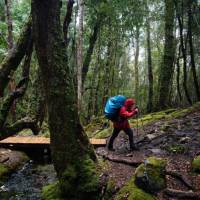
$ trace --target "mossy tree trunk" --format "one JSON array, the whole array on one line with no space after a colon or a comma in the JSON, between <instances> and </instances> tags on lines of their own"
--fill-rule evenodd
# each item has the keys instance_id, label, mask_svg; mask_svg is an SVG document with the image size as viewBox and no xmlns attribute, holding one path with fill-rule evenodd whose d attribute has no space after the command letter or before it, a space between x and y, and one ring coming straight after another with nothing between
<instances>
[{"instance_id":1,"label":"mossy tree trunk","mask_svg":"<svg viewBox=\"0 0 200 200\"><path fill-rule=\"evenodd\" d=\"M43 1L39 0L32 0L32 13L34 38L37 56L42 73L42 77L47 105L48 115L48 120L50 131L51 148L53 163L59 179L59 187L64 199L95 199L97 195L98 185L98 180L95 169L95 161L96 157L87 137L80 123L76 101L76 91L74 90L73 79L70 75L70 69L67 63L67 54L65 45L63 45L62 30L60 20L60 2L56 0Z\"/></svg>"},{"instance_id":2,"label":"mossy tree trunk","mask_svg":"<svg viewBox=\"0 0 200 200\"><path fill-rule=\"evenodd\" d=\"M148 59L147 57L148 63L148 99L147 108L147 112L151 112L153 108L153 79L152 64L151 47L151 41L150 28L150 24L149 9L146 1L146 10L148 14L146 21L146 31L147 37L146 35L147 39L147 52L148 56L147 54Z\"/></svg>"},{"instance_id":3,"label":"mossy tree trunk","mask_svg":"<svg viewBox=\"0 0 200 200\"><path fill-rule=\"evenodd\" d=\"M188 30L189 44L190 52L191 66L194 82L195 91L196 91L197 100L200 101L200 90L199 86L198 79L196 71L196 67L194 55L193 41L192 28L193 17L192 16L192 7L193 1L189 0L188 1Z\"/></svg>"},{"instance_id":4,"label":"mossy tree trunk","mask_svg":"<svg viewBox=\"0 0 200 200\"><path fill-rule=\"evenodd\" d=\"M171 102L169 97L170 95L170 91L172 80L174 69L174 43L174 36L173 32L174 28L174 7L173 0L165 0L165 37L164 54L163 61L161 65L160 73L159 88L159 96L157 108L159 109L163 109L169 106Z\"/></svg>"}]
</instances>

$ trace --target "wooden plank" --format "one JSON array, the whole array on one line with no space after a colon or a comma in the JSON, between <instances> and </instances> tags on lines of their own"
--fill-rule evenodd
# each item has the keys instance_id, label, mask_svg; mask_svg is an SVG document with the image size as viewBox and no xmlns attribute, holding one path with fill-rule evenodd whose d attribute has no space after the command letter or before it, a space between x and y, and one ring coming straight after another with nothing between
<instances>
[{"instance_id":1,"label":"wooden plank","mask_svg":"<svg viewBox=\"0 0 200 200\"><path fill-rule=\"evenodd\" d=\"M50 138L40 137L36 136L30 137L31 136L27 137L13 136L14 137L9 137L5 139L0 141L0 145L2 144L7 145L5 144L12 145L18 145L22 144L27 145L49 145L50 143ZM90 143L94 145L95 146L106 146L106 139L96 139L92 138L91 140L90 138Z\"/></svg>"}]
</instances>

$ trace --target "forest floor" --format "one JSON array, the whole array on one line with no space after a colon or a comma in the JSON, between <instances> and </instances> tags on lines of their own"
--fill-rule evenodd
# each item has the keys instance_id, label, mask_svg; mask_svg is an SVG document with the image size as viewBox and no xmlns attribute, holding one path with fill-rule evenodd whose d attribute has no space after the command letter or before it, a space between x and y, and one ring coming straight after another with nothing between
<instances>
[{"instance_id":1,"label":"forest floor","mask_svg":"<svg viewBox=\"0 0 200 200\"><path fill-rule=\"evenodd\" d=\"M182 175L186 181L191 185L194 192L200 192L200 175L193 173L192 174L191 165L193 158L200 154L200 108L194 109L194 111L187 113L180 117L172 119L167 121L163 119L157 121L140 128L137 135L136 128L133 128L135 141L138 145L139 149L138 151L129 152L128 147L128 138L125 133L121 132L114 142L115 151L108 151L107 148L98 148L96 151L99 156L112 161L108 161L109 163L108 173L110 178L115 182L115 190L117 191L133 176L138 163L143 163L145 159L151 156L166 158L167 162L166 170L176 172ZM167 188L175 189L184 191L188 191L192 188L188 188L181 180L168 175L166 176ZM157 194L157 200L176 200L176 198L167 196L162 191ZM188 199L180 198L184 200Z\"/></svg>"}]
</instances>

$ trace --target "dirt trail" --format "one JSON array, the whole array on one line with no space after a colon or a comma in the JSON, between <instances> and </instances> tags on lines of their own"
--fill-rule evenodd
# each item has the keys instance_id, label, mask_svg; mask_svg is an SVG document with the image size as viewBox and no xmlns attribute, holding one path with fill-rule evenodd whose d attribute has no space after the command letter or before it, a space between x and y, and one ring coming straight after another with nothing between
<instances>
[{"instance_id":1,"label":"dirt trail","mask_svg":"<svg viewBox=\"0 0 200 200\"><path fill-rule=\"evenodd\" d=\"M192 186L194 192L200 192L200 175L194 174L191 173L191 161L195 156L200 155L200 108L194 112L187 114L183 117L171 120L166 122L165 120L160 120L144 127L145 129L145 137L143 129L139 130L140 135L136 136L136 131L134 128L134 138L137 143L138 141L139 151L135 151L131 153L128 150L128 138L124 133L120 133L116 139L114 144L115 152L110 152L105 148L97 148L97 154L102 156L106 158L115 158L119 160L127 160L134 163L140 162L144 162L145 158L150 156L163 157L168 159L168 163L166 169L172 171L177 172L182 174ZM122 187L131 177L135 173L136 166L132 166L128 164L120 163L109 161L110 165L109 172L109 176L113 179L116 184L116 190ZM177 179L170 177L172 176L167 175L167 188L177 189L185 191L189 190L182 182ZM176 198L171 198L163 194L161 191L157 196L158 200L176 200Z\"/></svg>"}]
</instances>

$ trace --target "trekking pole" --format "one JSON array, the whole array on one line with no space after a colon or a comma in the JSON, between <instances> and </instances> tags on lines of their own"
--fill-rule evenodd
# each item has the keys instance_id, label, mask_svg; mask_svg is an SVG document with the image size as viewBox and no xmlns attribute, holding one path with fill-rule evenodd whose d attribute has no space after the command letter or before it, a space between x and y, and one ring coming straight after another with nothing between
<instances>
[{"instance_id":1,"label":"trekking pole","mask_svg":"<svg viewBox=\"0 0 200 200\"><path fill-rule=\"evenodd\" d=\"M136 116L137 119L136 124L137 124L136 127L137 125L136 136L138 136L138 113Z\"/></svg>"},{"instance_id":2,"label":"trekking pole","mask_svg":"<svg viewBox=\"0 0 200 200\"><path fill-rule=\"evenodd\" d=\"M145 134L146 134L146 132L144 128L143 120L142 120L140 112L139 113L141 122L142 128Z\"/></svg>"}]
</instances>

